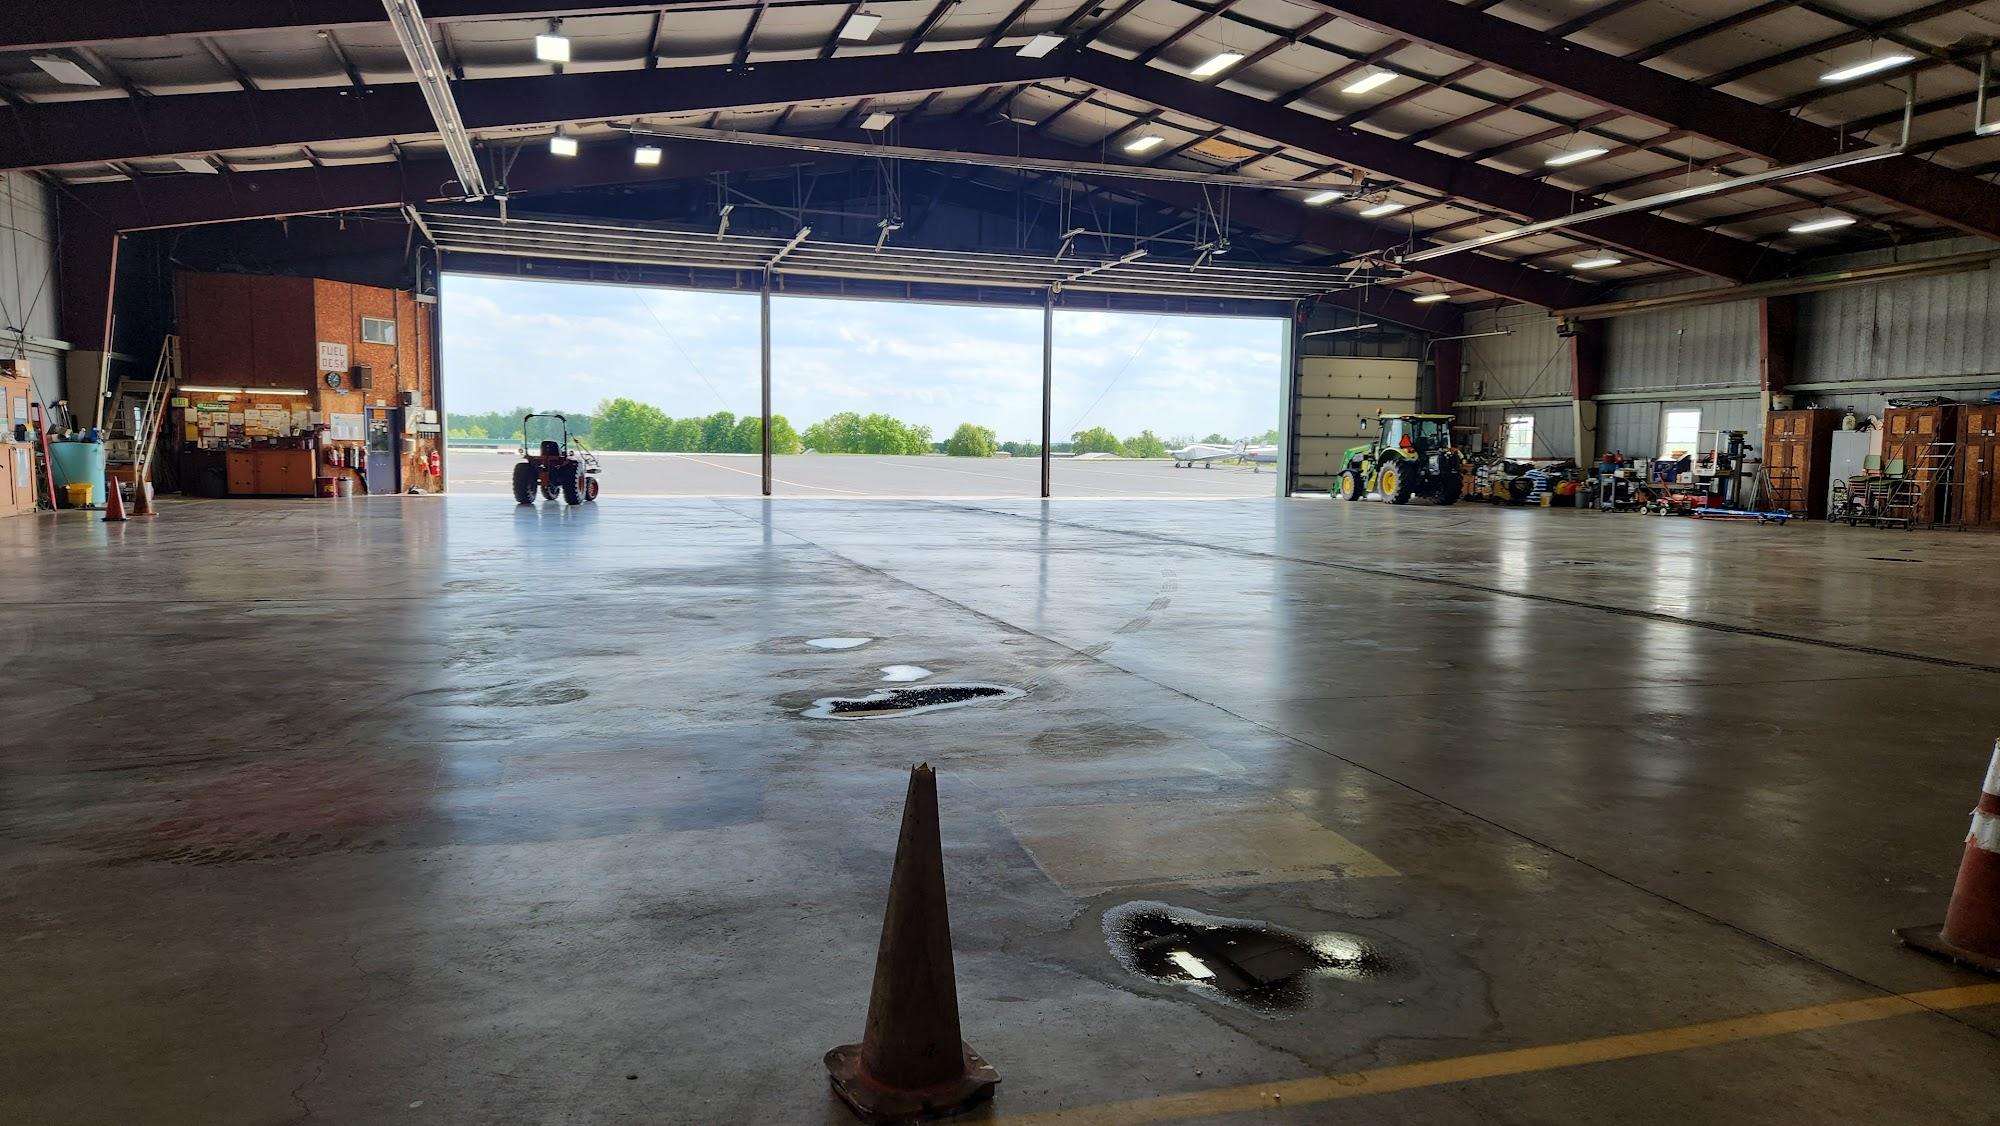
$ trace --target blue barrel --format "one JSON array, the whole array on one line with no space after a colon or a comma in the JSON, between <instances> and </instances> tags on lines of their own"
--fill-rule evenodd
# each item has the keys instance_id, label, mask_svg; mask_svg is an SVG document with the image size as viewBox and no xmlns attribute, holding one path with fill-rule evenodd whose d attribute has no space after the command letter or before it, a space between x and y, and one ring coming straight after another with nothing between
<instances>
[{"instance_id":1,"label":"blue barrel","mask_svg":"<svg viewBox=\"0 0 2000 1126\"><path fill-rule=\"evenodd\" d=\"M65 486L71 483L86 483L93 486L93 495L101 504L105 495L106 467L106 449L102 442L71 440L51 442L50 459L58 496L65 492Z\"/></svg>"}]
</instances>

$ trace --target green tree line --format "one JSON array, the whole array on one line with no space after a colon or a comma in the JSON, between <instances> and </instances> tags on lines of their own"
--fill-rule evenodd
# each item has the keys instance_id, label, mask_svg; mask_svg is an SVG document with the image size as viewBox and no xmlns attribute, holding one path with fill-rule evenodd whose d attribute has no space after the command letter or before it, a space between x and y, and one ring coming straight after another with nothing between
<instances>
[{"instance_id":1,"label":"green tree line","mask_svg":"<svg viewBox=\"0 0 2000 1126\"><path fill-rule=\"evenodd\" d=\"M772 450L778 454L798 454L808 449L822 453L918 455L935 452L960 457L992 457L1002 452L1017 457L1039 457L1039 443L998 440L993 429L964 422L944 441L934 441L929 426L908 424L886 414L844 411L797 431L783 415L772 415ZM572 434L598 450L617 451L755 453L761 450L761 419L722 410L711 415L674 418L655 406L623 397L604 401L591 413L565 411ZM1166 458L1172 449L1196 441L1192 437L1162 438L1149 429L1123 439L1104 426L1073 432L1069 441L1052 444L1052 453L1097 453L1136 458ZM451 415L449 435L457 438L521 440L521 418L533 408L521 407L510 411ZM1275 429L1246 440L1251 444L1274 444L1279 436ZM1235 440L1213 432L1200 442L1227 446Z\"/></svg>"}]
</instances>

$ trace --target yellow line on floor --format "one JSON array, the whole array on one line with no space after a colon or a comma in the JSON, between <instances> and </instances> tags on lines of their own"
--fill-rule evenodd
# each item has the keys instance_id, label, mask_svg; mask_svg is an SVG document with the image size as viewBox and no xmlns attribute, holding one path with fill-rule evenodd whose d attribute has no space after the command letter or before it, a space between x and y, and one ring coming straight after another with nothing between
<instances>
[{"instance_id":1,"label":"yellow line on floor","mask_svg":"<svg viewBox=\"0 0 2000 1126\"><path fill-rule=\"evenodd\" d=\"M1986 984L1848 1001L1636 1033L1330 1075L995 1118L995 1126L1051 1126L1086 1122L1094 1126L1133 1126L1288 1107L1663 1054L1912 1015L2000 1004L2000 984Z\"/></svg>"}]
</instances>

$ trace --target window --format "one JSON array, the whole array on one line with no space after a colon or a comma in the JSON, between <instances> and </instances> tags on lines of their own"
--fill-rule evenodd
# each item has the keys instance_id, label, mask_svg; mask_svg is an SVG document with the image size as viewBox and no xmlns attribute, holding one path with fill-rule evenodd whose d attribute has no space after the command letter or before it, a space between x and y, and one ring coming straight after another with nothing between
<instances>
[{"instance_id":1,"label":"window","mask_svg":"<svg viewBox=\"0 0 2000 1126\"><path fill-rule=\"evenodd\" d=\"M1505 435L1504 456L1509 459L1518 460L1533 458L1533 448L1534 420L1532 416L1514 416L1507 419Z\"/></svg>"},{"instance_id":2,"label":"window","mask_svg":"<svg viewBox=\"0 0 2000 1126\"><path fill-rule=\"evenodd\" d=\"M1696 452L1700 441L1701 412L1697 410L1666 410L1663 415L1663 425L1662 456L1669 458Z\"/></svg>"},{"instance_id":3,"label":"window","mask_svg":"<svg viewBox=\"0 0 2000 1126\"><path fill-rule=\"evenodd\" d=\"M379 344L396 344L396 322L390 319L367 317L361 318L362 338L364 342Z\"/></svg>"}]
</instances>

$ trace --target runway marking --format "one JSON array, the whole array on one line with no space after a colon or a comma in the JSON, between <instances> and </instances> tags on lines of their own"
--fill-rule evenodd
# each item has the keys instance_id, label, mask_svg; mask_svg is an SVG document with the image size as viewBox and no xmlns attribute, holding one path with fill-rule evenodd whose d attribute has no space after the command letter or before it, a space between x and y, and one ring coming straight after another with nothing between
<instances>
[{"instance_id":1,"label":"runway marking","mask_svg":"<svg viewBox=\"0 0 2000 1126\"><path fill-rule=\"evenodd\" d=\"M1841 1002L1648 1031L1358 1071L1025 1114L995 1116L992 1126L1053 1126L1086 1122L1094 1126L1131 1126L1290 1107L1652 1056L1922 1014L2000 1004L2000 984L1983 984Z\"/></svg>"}]
</instances>

